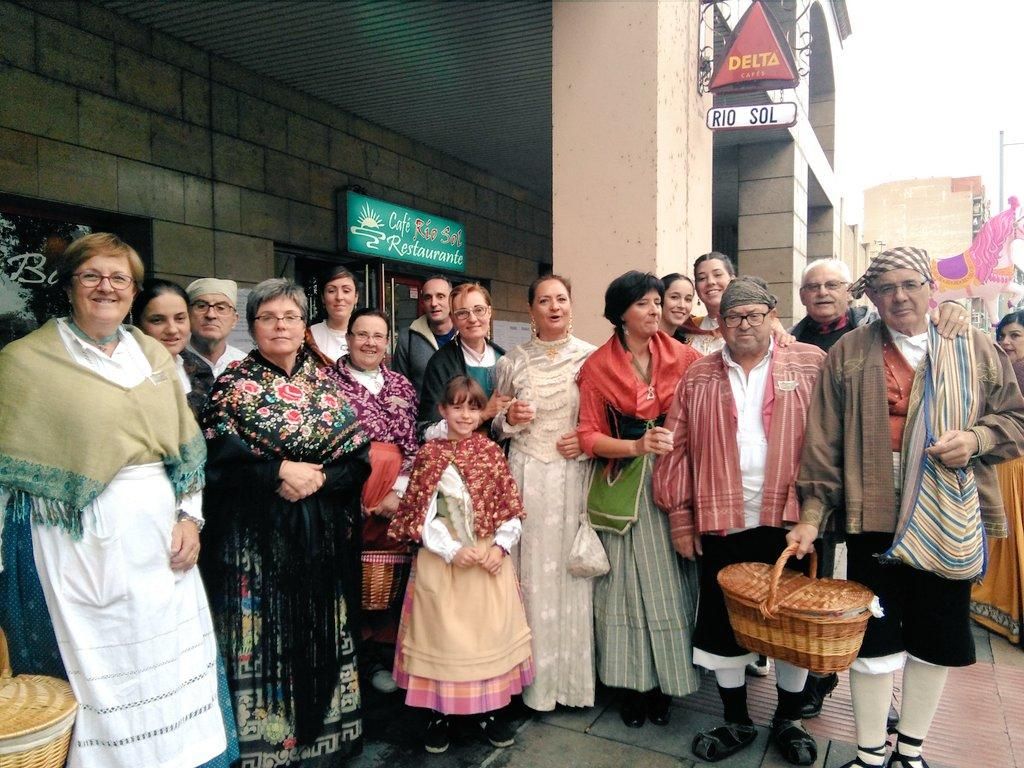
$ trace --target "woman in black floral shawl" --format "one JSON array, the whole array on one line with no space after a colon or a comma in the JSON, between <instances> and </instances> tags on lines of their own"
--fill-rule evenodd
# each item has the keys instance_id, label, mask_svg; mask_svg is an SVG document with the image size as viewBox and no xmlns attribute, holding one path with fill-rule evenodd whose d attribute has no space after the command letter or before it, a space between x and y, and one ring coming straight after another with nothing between
<instances>
[{"instance_id":1,"label":"woman in black floral shawl","mask_svg":"<svg viewBox=\"0 0 1024 768\"><path fill-rule=\"evenodd\" d=\"M243 764L333 766L340 757L360 751L362 729L359 692L350 615L359 608L359 497L368 469L368 441L332 379L302 347L308 305L301 289L287 280L271 279L257 285L249 296L246 313L257 348L218 379L202 421L209 451L205 507L208 511L202 565L210 593L218 635L227 659L238 722Z\"/></svg>"}]
</instances>

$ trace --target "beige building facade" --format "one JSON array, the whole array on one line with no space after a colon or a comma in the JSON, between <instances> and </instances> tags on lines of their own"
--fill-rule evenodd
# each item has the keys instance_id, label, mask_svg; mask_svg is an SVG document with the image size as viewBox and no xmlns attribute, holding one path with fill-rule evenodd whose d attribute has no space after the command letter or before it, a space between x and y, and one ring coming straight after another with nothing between
<instances>
[{"instance_id":1,"label":"beige building facade","mask_svg":"<svg viewBox=\"0 0 1024 768\"><path fill-rule=\"evenodd\" d=\"M836 181L842 138L835 121L836 73L850 25L844 0L769 0L793 47L814 41L800 59L806 74L796 90L712 97L699 88L698 62L719 48L750 2L553 2L532 33L541 42L539 86L513 84L540 114L550 105L550 135L500 135L501 149L524 162L551 152L550 185L521 183L468 157L384 126L311 91L276 78L166 32L166 22L139 20L168 8L99 0L0 0L0 214L37 240L0 251L4 272L16 295L37 290L51 275L50 249L85 228L115 230L137 245L153 274L185 283L198 276L232 277L244 286L278 274L305 279L325 264L348 263L362 278L365 304L404 306L406 322L415 307L415 285L433 271L348 254L339 233L339 192L354 187L375 198L460 222L466 229L465 271L450 277L481 280L491 289L499 322L526 322L526 286L551 267L575 281L576 332L593 342L606 339L609 325L600 317L607 282L627 269L689 273L695 257L714 248L738 257L740 272L765 276L779 296L784 322L800 318L797 281L807 259L847 254L850 238ZM790 128L712 133L703 123L710 105L796 100L799 120ZM376 78L389 49L378 46L352 78ZM439 136L473 136L472 111L442 128ZM503 106L502 94L479 93L478 119ZM408 66L380 88L408 88ZM174 14L186 18L201 13L202 4L180 3ZM265 56L288 53L287 34ZM407 13L428 13L427 6L410 4ZM435 7L444 21L456 6ZM274 23L274 4L262 14Z\"/></svg>"},{"instance_id":2,"label":"beige building facade","mask_svg":"<svg viewBox=\"0 0 1024 768\"><path fill-rule=\"evenodd\" d=\"M842 166L842 131L836 120L836 103L842 96L838 89L843 43L852 32L845 2L768 3L796 51L802 77L796 90L716 96L715 106L796 101L798 112L797 123L790 128L770 129L759 128L716 133L714 137L713 249L738 257L739 272L764 276L779 299L779 313L784 323L793 323L805 314L799 300L799 275L809 261L826 257L856 260L855 236L845 222L845 208L837 178ZM733 2L715 10L715 56L721 57L724 32L740 18L748 3ZM810 41L809 51L798 50Z\"/></svg>"},{"instance_id":3,"label":"beige building facade","mask_svg":"<svg viewBox=\"0 0 1024 768\"><path fill-rule=\"evenodd\" d=\"M945 177L893 181L867 189L864 193L863 241L866 249L873 254L886 248L908 245L924 248L934 259L960 254L970 246L974 236L986 218L984 189L980 176L959 178Z\"/></svg>"}]
</instances>

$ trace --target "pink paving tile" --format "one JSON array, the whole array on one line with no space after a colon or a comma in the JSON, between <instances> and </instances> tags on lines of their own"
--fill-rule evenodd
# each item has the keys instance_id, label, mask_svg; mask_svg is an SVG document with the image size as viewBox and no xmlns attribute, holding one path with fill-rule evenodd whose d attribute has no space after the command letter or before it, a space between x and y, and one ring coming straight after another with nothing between
<instances>
[{"instance_id":1,"label":"pink paving tile","mask_svg":"<svg viewBox=\"0 0 1024 768\"><path fill-rule=\"evenodd\" d=\"M926 743L926 754L931 763L955 766L967 765L1000 768L1024 767L1024 730L1018 726L1024 721L1024 669L982 663L950 671L945 691ZM820 716L805 723L814 736L856 744L848 675L841 672L839 685L826 701ZM769 724L776 702L774 674L766 678L747 677L750 715L755 722L762 725ZM699 692L680 701L685 708L716 715L722 711L713 676L706 675ZM901 673L895 684L897 701L902 698Z\"/></svg>"},{"instance_id":2,"label":"pink paving tile","mask_svg":"<svg viewBox=\"0 0 1024 768\"><path fill-rule=\"evenodd\" d=\"M1024 721L1024 669L1002 665L994 666L996 689L1000 700L1002 711L1006 724L1015 765L1024 766L1024 730L1021 726Z\"/></svg>"}]
</instances>

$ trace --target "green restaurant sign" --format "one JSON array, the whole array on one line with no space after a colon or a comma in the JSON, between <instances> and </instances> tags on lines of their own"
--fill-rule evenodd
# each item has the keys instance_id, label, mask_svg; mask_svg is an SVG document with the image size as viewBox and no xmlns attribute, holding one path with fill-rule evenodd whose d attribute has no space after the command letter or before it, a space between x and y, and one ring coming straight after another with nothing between
<instances>
[{"instance_id":1,"label":"green restaurant sign","mask_svg":"<svg viewBox=\"0 0 1024 768\"><path fill-rule=\"evenodd\" d=\"M346 245L349 252L390 259L446 270L463 272L465 268L465 231L463 225L457 222L373 198L351 191L346 191Z\"/></svg>"}]
</instances>

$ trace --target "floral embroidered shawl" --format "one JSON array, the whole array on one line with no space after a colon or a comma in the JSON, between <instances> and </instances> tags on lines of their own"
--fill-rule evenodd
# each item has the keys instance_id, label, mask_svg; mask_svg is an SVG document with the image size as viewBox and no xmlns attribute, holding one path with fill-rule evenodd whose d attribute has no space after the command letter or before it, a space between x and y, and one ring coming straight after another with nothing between
<instances>
[{"instance_id":1,"label":"floral embroidered shawl","mask_svg":"<svg viewBox=\"0 0 1024 768\"><path fill-rule=\"evenodd\" d=\"M204 415L204 433L208 440L227 435L237 435L255 456L302 462L329 463L368 441L357 421L353 409L341 396L336 381L325 369L318 367L314 356L301 349L293 373L289 376L254 351L243 360L230 367L218 380Z\"/></svg>"}]
</instances>

